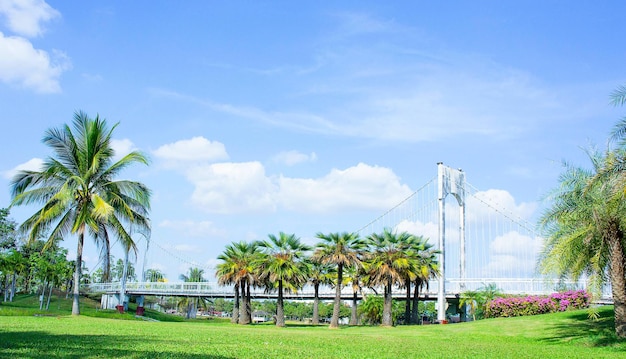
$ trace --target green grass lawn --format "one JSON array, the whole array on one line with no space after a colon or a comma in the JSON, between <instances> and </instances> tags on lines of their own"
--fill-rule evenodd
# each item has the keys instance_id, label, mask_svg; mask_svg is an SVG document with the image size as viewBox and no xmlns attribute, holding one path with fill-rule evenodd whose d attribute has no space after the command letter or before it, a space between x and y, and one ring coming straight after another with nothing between
<instances>
[{"instance_id":1,"label":"green grass lawn","mask_svg":"<svg viewBox=\"0 0 626 359\"><path fill-rule=\"evenodd\" d=\"M96 312L83 305L84 316L73 317L63 313L59 304L59 312L44 317L39 313L21 313L13 306L0 305L0 357L7 358L270 358L530 358L626 358L626 341L617 340L613 332L612 307L601 308L599 321L589 321L585 310L530 317L494 319L468 323L387 328L369 327L346 327L331 331L325 326L317 327L293 324L284 329L268 325L239 326L228 323L206 320L187 322L154 322L121 319L135 319L132 315L115 314L118 319L90 316ZM100 310L101 316L114 315Z\"/></svg>"}]
</instances>

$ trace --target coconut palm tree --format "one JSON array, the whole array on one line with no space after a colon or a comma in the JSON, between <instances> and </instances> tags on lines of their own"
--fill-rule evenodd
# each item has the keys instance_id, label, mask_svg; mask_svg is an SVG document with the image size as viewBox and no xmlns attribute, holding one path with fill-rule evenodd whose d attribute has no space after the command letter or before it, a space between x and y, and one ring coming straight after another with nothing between
<instances>
[{"instance_id":1,"label":"coconut palm tree","mask_svg":"<svg viewBox=\"0 0 626 359\"><path fill-rule=\"evenodd\" d=\"M382 322L381 326L393 326L393 321L392 311L393 309L392 288L396 285L403 285L407 277L412 277L411 273L415 273L416 268L416 264L413 260L413 254L409 244L413 236L407 232L397 233L385 228L382 233L376 233L372 234L366 239L371 249L367 259L364 264L364 269L367 274L368 281L368 285L381 285L384 289L383 297L384 301Z\"/></svg>"},{"instance_id":2,"label":"coconut palm tree","mask_svg":"<svg viewBox=\"0 0 626 359\"><path fill-rule=\"evenodd\" d=\"M322 240L317 246L312 258L321 263L336 266L337 270L337 274L332 318L329 328L338 328L341 303L341 290L343 279L343 271L345 266L357 266L362 264L362 250L365 249L365 244L357 233L350 233L344 232L342 233L331 233L327 234L319 233L315 236Z\"/></svg>"},{"instance_id":3,"label":"coconut palm tree","mask_svg":"<svg viewBox=\"0 0 626 359\"><path fill-rule=\"evenodd\" d=\"M554 273L562 277L577 279L584 275L588 276L597 289L609 280L611 284L615 314L615 329L618 337L626 337L626 255L624 247L624 234L626 230L626 205L621 178L622 171L615 171L616 166L626 158L626 152L622 149L615 151L590 149L586 151L592 164L592 170L566 164L564 170L559 179L560 184L548 197L551 203L540 219L540 224L546 241L541 257L541 268L544 273Z\"/></svg>"},{"instance_id":4,"label":"coconut palm tree","mask_svg":"<svg viewBox=\"0 0 626 359\"><path fill-rule=\"evenodd\" d=\"M148 160L143 154L133 151L114 163L115 153L111 145L111 137L116 125L109 129L106 121L96 116L93 120L81 111L74 114L73 127L66 125L61 128L54 128L46 131L43 142L53 150L55 156L49 158L44 162L40 171L21 171L11 180L12 206L38 204L44 205L20 226L20 231L27 232L31 241L48 234L49 242L70 234L77 236L77 254L76 263L81 264L85 235L91 235L96 241L102 238L102 227L119 240L124 247L136 250L136 246L127 229L132 223L134 229L146 233L151 229L148 216L150 192L146 186L138 182L115 179L122 170L135 163L147 164ZM77 265L74 274L72 315L79 315L79 288L82 271L82 265Z\"/></svg>"},{"instance_id":5,"label":"coconut palm tree","mask_svg":"<svg viewBox=\"0 0 626 359\"><path fill-rule=\"evenodd\" d=\"M288 234L280 232L278 236L272 234L268 235L268 240L258 242L258 246L263 253L257 262L260 269L259 277L260 281L265 282L269 290L277 289L277 295L276 326L281 327L285 326L283 291L286 290L292 292L299 290L307 281L308 277L308 267L304 261L305 253L312 248L302 243L299 238L292 234Z\"/></svg>"}]
</instances>

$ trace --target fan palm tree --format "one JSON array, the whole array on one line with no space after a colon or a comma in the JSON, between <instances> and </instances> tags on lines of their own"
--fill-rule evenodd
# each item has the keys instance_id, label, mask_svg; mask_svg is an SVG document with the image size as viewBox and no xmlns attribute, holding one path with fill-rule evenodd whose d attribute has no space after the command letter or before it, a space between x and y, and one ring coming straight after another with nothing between
<instances>
[{"instance_id":1,"label":"fan palm tree","mask_svg":"<svg viewBox=\"0 0 626 359\"><path fill-rule=\"evenodd\" d=\"M158 269L151 269L153 268L146 270L145 276L145 280L148 282L160 282L164 280L165 278L163 272Z\"/></svg>"},{"instance_id":2,"label":"fan palm tree","mask_svg":"<svg viewBox=\"0 0 626 359\"><path fill-rule=\"evenodd\" d=\"M258 268L256 267L260 253L256 242L251 242L239 241L227 246L224 252L217 258L224 261L218 265L216 274L221 285L235 284L235 300L233 310L233 316L231 319L234 323L245 324L250 324L252 319L251 314L251 307L250 286L258 284ZM241 297L241 303L239 303L238 297Z\"/></svg>"},{"instance_id":3,"label":"fan palm tree","mask_svg":"<svg viewBox=\"0 0 626 359\"><path fill-rule=\"evenodd\" d=\"M419 297L420 293L424 288L428 288L429 283L431 279L437 278L440 274L437 257L440 251L436 249L434 249L432 244L428 243L427 239L420 236L417 236L412 244L417 262L417 267L415 272L416 276L413 280L414 292L412 301L411 316L411 323L418 324L419 312Z\"/></svg>"},{"instance_id":4,"label":"fan palm tree","mask_svg":"<svg viewBox=\"0 0 626 359\"><path fill-rule=\"evenodd\" d=\"M621 178L622 171L615 171L615 167L622 162L626 154L624 150L602 152L590 148L587 153L592 164L591 170L566 164L564 171L559 178L560 184L548 198L552 202L540 219L540 224L546 240L541 257L541 268L544 273L554 273L562 277L577 279L584 275L588 275L596 288L600 288L607 280L611 283L615 314L615 329L618 337L626 337L626 255L624 247L624 234L626 230L626 203Z\"/></svg>"},{"instance_id":5,"label":"fan palm tree","mask_svg":"<svg viewBox=\"0 0 626 359\"><path fill-rule=\"evenodd\" d=\"M361 265L362 250L366 247L364 242L357 233L350 233L344 232L342 233L330 233L328 234L318 233L316 237L322 240L317 246L312 258L321 263L336 266L337 273L333 311L329 328L338 328L341 303L341 293L343 278L343 271L345 266L357 266Z\"/></svg>"},{"instance_id":6,"label":"fan palm tree","mask_svg":"<svg viewBox=\"0 0 626 359\"><path fill-rule=\"evenodd\" d=\"M83 111L74 114L73 127L66 125L59 129L55 128L46 131L43 142L52 149L55 155L44 162L40 171L21 171L11 180L12 206L38 204L44 205L20 226L20 230L28 234L31 241L48 234L49 242L57 238L63 238L69 234L77 236L77 254L76 263L81 263L85 236L90 234L96 241L101 240L103 227L118 239L125 248L132 248L136 253L136 246L127 229L132 223L134 229L146 233L150 230L148 215L150 195L149 189L141 183L127 180L114 180L122 170L135 163L147 164L148 160L143 154L133 151L114 163L115 153L111 145L111 137L116 125L109 129L106 120L98 118L90 119ZM79 289L82 270L82 265L77 265L74 274L72 315L79 315Z\"/></svg>"},{"instance_id":7,"label":"fan palm tree","mask_svg":"<svg viewBox=\"0 0 626 359\"><path fill-rule=\"evenodd\" d=\"M337 277L333 271L331 266L327 264L322 264L318 262L314 261L309 258L306 262L308 266L308 271L309 283L313 284L314 292L313 310L312 323L314 325L319 325L319 291L320 285L324 285L331 284L333 277Z\"/></svg>"},{"instance_id":8,"label":"fan palm tree","mask_svg":"<svg viewBox=\"0 0 626 359\"><path fill-rule=\"evenodd\" d=\"M200 300L204 301L206 299L198 297L192 298L183 298L179 303L179 307L183 307L186 308L186 313L187 319L196 317L196 313L199 306ZM204 269L196 267L190 267L187 274L182 274L178 277L185 282L193 283L204 282L207 280L204 277Z\"/></svg>"},{"instance_id":9,"label":"fan palm tree","mask_svg":"<svg viewBox=\"0 0 626 359\"><path fill-rule=\"evenodd\" d=\"M361 266L349 266L345 268L344 285L350 285L352 289L352 296L351 315L348 325L358 325L358 293L362 287L362 280L363 274Z\"/></svg>"},{"instance_id":10,"label":"fan palm tree","mask_svg":"<svg viewBox=\"0 0 626 359\"><path fill-rule=\"evenodd\" d=\"M367 240L372 250L364 264L364 269L367 274L368 281L368 285L381 285L384 289L383 297L384 301L382 322L381 326L393 326L393 321L392 312L393 308L392 289L394 285L403 285L406 278L414 276L410 273L415 273L416 265L412 258L413 254L409 244L413 236L407 232L397 233L385 228L382 233L375 233L369 236Z\"/></svg>"},{"instance_id":11,"label":"fan palm tree","mask_svg":"<svg viewBox=\"0 0 626 359\"><path fill-rule=\"evenodd\" d=\"M233 243L227 246L222 254L220 254L217 258L223 262L217 265L216 276L220 285L234 285L234 295L233 310L231 318L231 323L238 324L239 316L239 306L240 302L239 297L239 280L237 276L239 272L239 265L240 263L238 259L239 252L239 248L247 247L244 241L238 243Z\"/></svg>"},{"instance_id":12,"label":"fan palm tree","mask_svg":"<svg viewBox=\"0 0 626 359\"><path fill-rule=\"evenodd\" d=\"M312 248L300 242L300 239L293 234L287 234L280 232L278 236L272 234L268 235L268 240L257 243L264 255L259 259L258 264L260 269L259 280L268 284L270 290L277 289L277 295L276 326L281 327L285 326L283 294L284 290L294 292L301 288L306 282L308 278L308 268L304 260L306 251L308 251Z\"/></svg>"}]
</instances>

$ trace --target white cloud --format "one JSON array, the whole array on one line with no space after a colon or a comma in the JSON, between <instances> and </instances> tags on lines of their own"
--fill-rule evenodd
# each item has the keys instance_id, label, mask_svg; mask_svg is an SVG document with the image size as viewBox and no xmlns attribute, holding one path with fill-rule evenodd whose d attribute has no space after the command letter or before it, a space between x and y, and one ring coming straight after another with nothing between
<instances>
[{"instance_id":1,"label":"white cloud","mask_svg":"<svg viewBox=\"0 0 626 359\"><path fill-rule=\"evenodd\" d=\"M228 155L223 144L219 142L207 140L206 138L199 136L187 140L183 140L161 146L156 150L154 151L154 155L165 160L172 161L184 161L188 162L201 161L215 161L228 159Z\"/></svg>"},{"instance_id":2,"label":"white cloud","mask_svg":"<svg viewBox=\"0 0 626 359\"><path fill-rule=\"evenodd\" d=\"M390 208L409 196L412 192L408 186L401 183L399 178L388 168L368 165L363 163L357 165L344 170L334 169L326 176L316 179L290 178L281 176L278 182L280 190L278 198L281 205L290 210L306 212L332 212L349 209L386 209Z\"/></svg>"},{"instance_id":3,"label":"white cloud","mask_svg":"<svg viewBox=\"0 0 626 359\"><path fill-rule=\"evenodd\" d=\"M287 151L279 153L272 158L273 161L279 163L284 164L288 166L292 166L300 163L309 162L313 162L317 160L317 156L315 152L313 152L310 154L306 154L293 150L291 151Z\"/></svg>"},{"instance_id":4,"label":"white cloud","mask_svg":"<svg viewBox=\"0 0 626 359\"><path fill-rule=\"evenodd\" d=\"M187 171L187 177L195 186L191 201L208 212L217 213L230 213L237 212L274 210L276 205L274 197L276 192L276 187L265 174L265 170L260 162L246 162L244 163L220 163L194 167Z\"/></svg>"},{"instance_id":5,"label":"white cloud","mask_svg":"<svg viewBox=\"0 0 626 359\"><path fill-rule=\"evenodd\" d=\"M43 164L43 160L39 158L34 158L30 160L17 166L10 170L3 172L3 176L7 179L11 179L20 171L40 171Z\"/></svg>"},{"instance_id":6,"label":"white cloud","mask_svg":"<svg viewBox=\"0 0 626 359\"><path fill-rule=\"evenodd\" d=\"M53 51L52 56L47 52L43 50L35 49L29 41L21 37L7 36L0 32L0 81L10 84L14 84L22 87L31 89L41 93L55 93L61 91L59 80L61 74L71 67L70 61L64 53L57 51Z\"/></svg>"},{"instance_id":7,"label":"white cloud","mask_svg":"<svg viewBox=\"0 0 626 359\"><path fill-rule=\"evenodd\" d=\"M15 33L27 37L35 37L41 35L44 30L42 24L56 18L60 17L60 13L42 0L4 0L0 2L0 14L9 29Z\"/></svg>"},{"instance_id":8,"label":"white cloud","mask_svg":"<svg viewBox=\"0 0 626 359\"><path fill-rule=\"evenodd\" d=\"M301 212L334 212L351 209L376 210L385 210L405 199L412 192L408 186L401 183L399 178L388 168L373 166L362 163L344 170L334 169L322 178L297 178L268 176L263 165L259 162L227 163L193 166L185 171L186 178L195 186L191 201L204 210L213 213L236 213L243 212L274 211L279 208Z\"/></svg>"},{"instance_id":9,"label":"white cloud","mask_svg":"<svg viewBox=\"0 0 626 359\"><path fill-rule=\"evenodd\" d=\"M403 220L397 225L395 229L400 232L406 231L407 232L418 236L422 236L428 240L428 242L434 246L437 246L439 234L438 224L431 222L422 223L421 221L413 221Z\"/></svg>"},{"instance_id":10,"label":"white cloud","mask_svg":"<svg viewBox=\"0 0 626 359\"><path fill-rule=\"evenodd\" d=\"M501 213L509 215L511 219L523 221L528 221L532 216L536 210L538 205L534 202L517 204L514 197L508 191L499 189L489 189L491 190L477 192L472 196L468 197L467 202L467 208L472 208L466 211L467 221L475 221L479 218L485 218L487 212L493 212L495 208Z\"/></svg>"},{"instance_id":11,"label":"white cloud","mask_svg":"<svg viewBox=\"0 0 626 359\"><path fill-rule=\"evenodd\" d=\"M120 159L124 157L124 156L137 149L134 145L132 141L128 139L123 139L119 140L113 139L111 141L111 146L115 152L115 160Z\"/></svg>"}]
</instances>

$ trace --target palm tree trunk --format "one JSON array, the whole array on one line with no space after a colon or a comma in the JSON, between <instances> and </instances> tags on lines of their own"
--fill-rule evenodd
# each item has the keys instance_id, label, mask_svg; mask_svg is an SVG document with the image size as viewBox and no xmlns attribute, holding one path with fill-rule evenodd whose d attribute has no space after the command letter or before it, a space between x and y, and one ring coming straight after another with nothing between
<instances>
[{"instance_id":1,"label":"palm tree trunk","mask_svg":"<svg viewBox=\"0 0 626 359\"><path fill-rule=\"evenodd\" d=\"M49 291L46 306L46 311L49 310L49 306L51 298L51 296L53 288L53 282L51 282L49 287Z\"/></svg>"},{"instance_id":2,"label":"palm tree trunk","mask_svg":"<svg viewBox=\"0 0 626 359\"><path fill-rule=\"evenodd\" d=\"M392 309L392 287L391 280L388 280L388 283L386 283L384 291L384 304L383 309L382 326L386 326L390 327L393 326Z\"/></svg>"},{"instance_id":3,"label":"palm tree trunk","mask_svg":"<svg viewBox=\"0 0 626 359\"><path fill-rule=\"evenodd\" d=\"M405 282L406 288L405 309L404 324L406 325L411 323L411 290L410 292L411 287L411 283L410 279L407 278Z\"/></svg>"},{"instance_id":4,"label":"palm tree trunk","mask_svg":"<svg viewBox=\"0 0 626 359\"><path fill-rule=\"evenodd\" d=\"M413 300L411 316L411 323L415 324L419 324L419 300L420 284L419 286L417 282L415 284Z\"/></svg>"},{"instance_id":5,"label":"palm tree trunk","mask_svg":"<svg viewBox=\"0 0 626 359\"><path fill-rule=\"evenodd\" d=\"M130 248L129 250L125 250L124 255L124 260L123 264L121 281L120 292L120 299L121 305L125 306L124 307L125 312L126 311L128 310L126 300L126 283L128 272L127 273L128 267L128 257Z\"/></svg>"},{"instance_id":6,"label":"palm tree trunk","mask_svg":"<svg viewBox=\"0 0 626 359\"><path fill-rule=\"evenodd\" d=\"M251 288L250 290L251 285L249 279L246 283L246 288L247 286L246 293L246 305L245 309L246 315L246 324L250 324L252 321L251 297Z\"/></svg>"},{"instance_id":7,"label":"palm tree trunk","mask_svg":"<svg viewBox=\"0 0 626 359\"><path fill-rule=\"evenodd\" d=\"M279 327L284 327L285 325L284 309L283 302L283 284L282 280L278 280L278 294L277 303L276 322L276 326Z\"/></svg>"},{"instance_id":8,"label":"palm tree trunk","mask_svg":"<svg viewBox=\"0 0 626 359\"><path fill-rule=\"evenodd\" d=\"M234 297L233 310L232 312L231 323L235 324L238 323L240 311L239 290L239 283L236 283L234 287L235 294Z\"/></svg>"},{"instance_id":9,"label":"palm tree trunk","mask_svg":"<svg viewBox=\"0 0 626 359\"><path fill-rule=\"evenodd\" d=\"M249 324L245 322L246 304L247 297L246 294L246 290L245 281L243 280L242 279L240 287L241 291L241 304L239 312L238 320L238 324Z\"/></svg>"},{"instance_id":10,"label":"palm tree trunk","mask_svg":"<svg viewBox=\"0 0 626 359\"><path fill-rule=\"evenodd\" d=\"M358 303L357 297L358 291L353 288L352 308L351 309L351 318L349 324L350 325L358 325L357 305Z\"/></svg>"},{"instance_id":11,"label":"palm tree trunk","mask_svg":"<svg viewBox=\"0 0 626 359\"><path fill-rule=\"evenodd\" d=\"M77 252L73 284L73 296L72 311L72 315L80 315L80 308L79 304L80 294L80 281L82 269L82 257L84 237L84 224L80 231L80 233L78 237Z\"/></svg>"},{"instance_id":12,"label":"palm tree trunk","mask_svg":"<svg viewBox=\"0 0 626 359\"><path fill-rule=\"evenodd\" d=\"M44 279L42 286L42 290L39 301L40 303L39 311L43 309L43 305L45 298L45 292L47 288L47 279L48 278Z\"/></svg>"},{"instance_id":13,"label":"palm tree trunk","mask_svg":"<svg viewBox=\"0 0 626 359\"><path fill-rule=\"evenodd\" d=\"M312 324L314 325L318 325L319 323L319 283L315 283L314 286L314 296L313 309L313 313Z\"/></svg>"},{"instance_id":14,"label":"palm tree trunk","mask_svg":"<svg viewBox=\"0 0 626 359\"><path fill-rule=\"evenodd\" d=\"M15 272L13 272L12 277L11 289L9 299L10 302L13 302L13 297L14 299L16 289L16 285L17 273Z\"/></svg>"},{"instance_id":15,"label":"palm tree trunk","mask_svg":"<svg viewBox=\"0 0 626 359\"><path fill-rule=\"evenodd\" d=\"M626 334L626 275L624 266L625 258L624 248L621 241L622 235L621 231L617 228L618 224L615 224L615 230L610 234L608 238L611 256L610 269L611 282L614 305L614 310L615 330L618 337L625 338Z\"/></svg>"},{"instance_id":16,"label":"palm tree trunk","mask_svg":"<svg viewBox=\"0 0 626 359\"><path fill-rule=\"evenodd\" d=\"M339 328L339 320L341 300L341 292L342 274L343 268L342 264L338 264L337 273L337 281L335 291L335 295L333 309L333 313L330 324L329 328Z\"/></svg>"}]
</instances>

